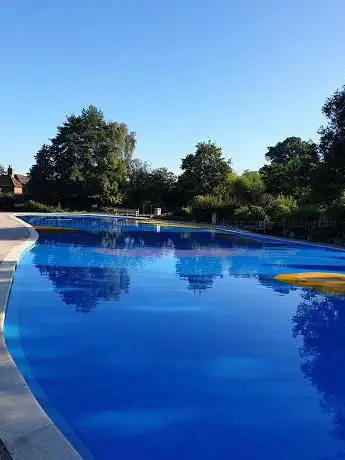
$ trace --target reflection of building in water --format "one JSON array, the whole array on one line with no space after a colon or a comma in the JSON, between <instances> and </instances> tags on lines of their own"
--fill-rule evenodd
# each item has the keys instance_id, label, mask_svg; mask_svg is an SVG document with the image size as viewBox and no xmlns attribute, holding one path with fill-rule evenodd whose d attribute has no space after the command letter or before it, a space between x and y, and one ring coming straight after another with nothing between
<instances>
[{"instance_id":1,"label":"reflection of building in water","mask_svg":"<svg viewBox=\"0 0 345 460\"><path fill-rule=\"evenodd\" d=\"M188 287L189 289L200 293L212 287L214 280L222 277L223 269L223 263L221 257L185 257L177 257L176 271L180 278L188 281Z\"/></svg>"}]
</instances>

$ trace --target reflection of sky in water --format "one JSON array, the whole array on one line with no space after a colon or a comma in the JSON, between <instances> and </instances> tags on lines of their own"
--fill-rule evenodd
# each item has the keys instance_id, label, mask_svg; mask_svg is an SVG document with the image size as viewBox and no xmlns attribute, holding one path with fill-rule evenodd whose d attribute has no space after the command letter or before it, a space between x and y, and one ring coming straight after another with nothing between
<instances>
[{"instance_id":1,"label":"reflection of sky in water","mask_svg":"<svg viewBox=\"0 0 345 460\"><path fill-rule=\"evenodd\" d=\"M6 337L12 354L43 406L85 457L89 451L98 459L205 459L324 460L345 458L345 334L344 297L329 296L273 281L274 274L304 271L336 271L344 273L344 252L323 248L286 243L250 241L198 229L159 228L121 220L85 218L51 220L44 216L44 224L79 227L89 230L81 233L43 232L37 245L24 255L16 272L6 320ZM42 217L33 220L42 224Z\"/></svg>"}]
</instances>

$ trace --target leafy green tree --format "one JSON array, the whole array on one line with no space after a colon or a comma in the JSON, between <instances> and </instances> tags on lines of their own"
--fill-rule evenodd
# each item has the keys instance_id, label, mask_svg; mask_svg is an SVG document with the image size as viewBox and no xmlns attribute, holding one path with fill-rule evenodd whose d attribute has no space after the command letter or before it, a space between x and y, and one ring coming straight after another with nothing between
<instances>
[{"instance_id":1,"label":"leafy green tree","mask_svg":"<svg viewBox=\"0 0 345 460\"><path fill-rule=\"evenodd\" d=\"M155 169L151 172L150 179L150 195L149 200L156 206L162 206L168 208L173 208L175 204L175 199L177 179L176 175L171 171L164 167Z\"/></svg>"},{"instance_id":2,"label":"leafy green tree","mask_svg":"<svg viewBox=\"0 0 345 460\"><path fill-rule=\"evenodd\" d=\"M236 209L233 215L233 219L239 221L263 221L267 219L267 216L265 211L263 207L250 204L247 204Z\"/></svg>"},{"instance_id":3,"label":"leafy green tree","mask_svg":"<svg viewBox=\"0 0 345 460\"><path fill-rule=\"evenodd\" d=\"M139 208L145 213L145 205L149 203L149 188L151 172L151 168L149 163L145 161L138 159L133 159L130 163L128 173L128 175L125 192L125 202L127 205Z\"/></svg>"},{"instance_id":4,"label":"leafy green tree","mask_svg":"<svg viewBox=\"0 0 345 460\"><path fill-rule=\"evenodd\" d=\"M320 163L316 144L311 141L304 141L300 138L296 137L290 137L272 147L268 147L268 150L265 156L269 163L260 169L262 176L268 192L276 195L283 194L298 197L310 195L315 175L319 167Z\"/></svg>"},{"instance_id":5,"label":"leafy green tree","mask_svg":"<svg viewBox=\"0 0 345 460\"><path fill-rule=\"evenodd\" d=\"M179 187L184 197L185 202L197 195L206 195L213 194L218 186L224 182L231 171L230 162L223 157L222 149L209 140L208 142L201 142L196 145L196 152L193 154L188 154L182 161L181 169L183 171L179 178Z\"/></svg>"},{"instance_id":6,"label":"leafy green tree","mask_svg":"<svg viewBox=\"0 0 345 460\"><path fill-rule=\"evenodd\" d=\"M35 197L41 199L42 195L54 201L60 200L69 202L74 199L80 203L88 203L91 197L96 198L101 204L112 204L121 201L123 187L136 143L135 133L129 131L125 124L105 121L103 114L100 110L90 105L87 109L83 109L81 115L70 115L62 125L58 127L57 134L51 141L49 145L43 145L36 155L36 164L31 168L30 175L29 192Z\"/></svg>"},{"instance_id":7,"label":"leafy green tree","mask_svg":"<svg viewBox=\"0 0 345 460\"><path fill-rule=\"evenodd\" d=\"M128 177L126 193L126 201L130 206L141 207L145 212L145 208L157 206L158 207L169 208L174 206L177 178L174 173L163 167L163 168L152 169L148 163L137 159L134 159L131 163Z\"/></svg>"},{"instance_id":8,"label":"leafy green tree","mask_svg":"<svg viewBox=\"0 0 345 460\"><path fill-rule=\"evenodd\" d=\"M274 198L271 202L267 207L267 211L271 220L284 220L290 218L296 214L298 210L298 206L297 201L293 196L289 196L279 195L278 197Z\"/></svg>"},{"instance_id":9,"label":"leafy green tree","mask_svg":"<svg viewBox=\"0 0 345 460\"><path fill-rule=\"evenodd\" d=\"M341 90L337 90L325 103L322 110L328 121L326 126L321 127L320 132L321 137L319 147L323 162L322 168L320 172L318 186L324 198L333 199L345 189L345 85Z\"/></svg>"},{"instance_id":10,"label":"leafy green tree","mask_svg":"<svg viewBox=\"0 0 345 460\"><path fill-rule=\"evenodd\" d=\"M256 204L260 203L262 196L265 192L265 184L261 175L259 172L246 170L243 174L237 177L233 184L233 188L235 196L243 203L247 203Z\"/></svg>"}]
</instances>

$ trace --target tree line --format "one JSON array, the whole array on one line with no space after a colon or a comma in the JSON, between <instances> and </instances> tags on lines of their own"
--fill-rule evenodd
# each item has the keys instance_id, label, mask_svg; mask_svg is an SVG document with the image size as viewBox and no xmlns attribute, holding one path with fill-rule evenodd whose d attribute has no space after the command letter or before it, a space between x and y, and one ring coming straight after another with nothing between
<instances>
[{"instance_id":1,"label":"tree line","mask_svg":"<svg viewBox=\"0 0 345 460\"><path fill-rule=\"evenodd\" d=\"M135 132L130 131L126 124L106 120L102 112L94 106L82 110L81 114L68 116L63 124L57 128L57 134L35 154L35 163L31 168L27 195L34 200L53 206L60 206L66 209L77 209L86 210L96 204L99 209L117 206L138 208L143 212L149 212L154 206L182 217L203 220L209 220L212 213L216 211L219 218L250 220L285 220L290 217L318 218L323 215L343 220L345 208L345 86L327 99L322 109L327 123L319 129L319 141L315 142L291 136L268 148L265 155L266 163L258 171L247 170L239 175L233 170L230 159L214 141L198 142L194 152L186 155L181 162L181 172L178 176L164 167L154 169L146 162L133 157L137 141Z\"/></svg>"}]
</instances>

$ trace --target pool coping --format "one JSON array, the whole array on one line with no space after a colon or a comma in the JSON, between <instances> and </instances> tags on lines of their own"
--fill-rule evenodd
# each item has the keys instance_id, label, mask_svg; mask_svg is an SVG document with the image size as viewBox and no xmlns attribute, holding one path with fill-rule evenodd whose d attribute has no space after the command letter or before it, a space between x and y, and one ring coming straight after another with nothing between
<instances>
[{"instance_id":1,"label":"pool coping","mask_svg":"<svg viewBox=\"0 0 345 460\"><path fill-rule=\"evenodd\" d=\"M52 460L81 460L82 458L72 445L52 421L35 398L8 351L4 336L4 322L14 274L19 260L23 253L37 242L38 234L32 226L15 217L15 213L3 213L16 222L18 229L18 222L28 230L28 239L18 239L0 261L0 271L2 275L0 287L0 437L13 460L43 460L48 458Z\"/></svg>"}]
</instances>

